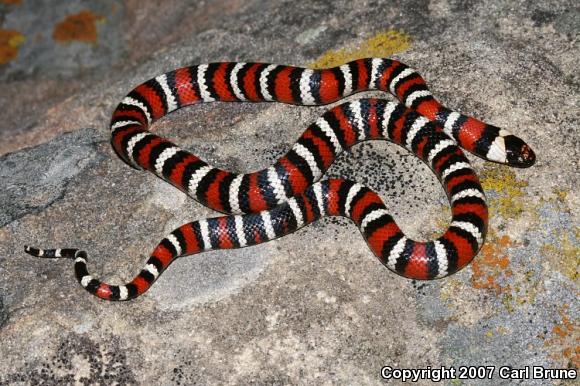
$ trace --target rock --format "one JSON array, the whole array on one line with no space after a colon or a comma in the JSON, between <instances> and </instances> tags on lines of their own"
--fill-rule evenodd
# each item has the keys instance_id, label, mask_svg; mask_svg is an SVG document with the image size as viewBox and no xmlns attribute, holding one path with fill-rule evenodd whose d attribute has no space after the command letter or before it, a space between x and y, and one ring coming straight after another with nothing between
<instances>
[{"instance_id":1,"label":"rock","mask_svg":"<svg viewBox=\"0 0 580 386\"><path fill-rule=\"evenodd\" d=\"M77 0L1 4L2 30L0 44L3 119L0 124L0 205L0 383L241 384L382 384L380 367L413 368L470 365L510 366L541 365L551 368L577 368L578 262L578 111L577 44L573 36L580 26L571 1L518 3L494 0L483 3L467 1L351 2L347 1L285 2L247 1L102 3ZM109 145L108 120L115 107L136 84L179 66L225 60L319 66L362 56L394 56L420 71L443 104L506 128L525 139L538 153L538 163L530 169L514 170L471 158L488 196L492 218L487 243L471 266L452 277L423 284L393 275L375 259L355 226L345 219L325 219L277 241L236 251L219 251L182 258L173 264L148 293L133 302L110 304L90 296L75 282L72 261L35 259L23 253L23 244L87 249L91 271L116 284L135 276L159 239L183 223L216 215L150 173L133 170L119 159ZM266 167L287 151L307 126L330 107L214 103L183 109L155 123L153 130L219 167L242 173ZM367 142L340 156L326 175L357 180L379 191L406 233L422 240L438 234L448 225L449 207L438 181L420 161L392 144ZM545 380L526 380L527 385L545 384ZM476 384L497 384L496 379Z\"/></svg>"}]
</instances>

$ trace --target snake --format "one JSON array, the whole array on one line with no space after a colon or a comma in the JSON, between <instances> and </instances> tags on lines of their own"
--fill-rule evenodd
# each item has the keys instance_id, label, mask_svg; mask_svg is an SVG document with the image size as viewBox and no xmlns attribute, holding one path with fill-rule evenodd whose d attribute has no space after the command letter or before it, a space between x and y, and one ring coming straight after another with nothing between
<instances>
[{"instance_id":1,"label":"snake","mask_svg":"<svg viewBox=\"0 0 580 386\"><path fill-rule=\"evenodd\" d=\"M142 269L130 282L119 286L107 283L88 273L86 251L72 248L47 249L25 246L27 254L43 258L65 258L74 260L75 277L85 290L101 299L126 301L143 295L176 258L212 250L240 248L262 243L291 233L325 216L344 216L356 224L374 255L390 270L407 278L419 280L437 279L453 274L469 264L483 245L489 220L485 194L477 176L462 148L488 161L521 168L533 166L536 156L528 144L508 131L445 107L437 101L418 72L400 61L387 58L364 58L331 68L315 69L266 63L218 62L180 68L153 78L137 86L122 100L114 111L110 125L112 147L121 159L134 168L148 170L209 208L222 212L222 216L194 221L181 226L165 236L153 250ZM251 173L239 174L213 167L196 155L149 131L149 127L158 119L182 107L203 102L276 102L298 105L327 105L360 91L385 91L397 98L398 102L375 98L364 98L346 102L332 107L307 128L289 151L268 168ZM451 208L451 223L440 237L427 241L416 241L406 236L393 218L380 196L370 188L348 179L320 179L339 154L356 144L368 140L387 140L399 145L422 160L435 174L446 192Z\"/></svg>"}]
</instances>

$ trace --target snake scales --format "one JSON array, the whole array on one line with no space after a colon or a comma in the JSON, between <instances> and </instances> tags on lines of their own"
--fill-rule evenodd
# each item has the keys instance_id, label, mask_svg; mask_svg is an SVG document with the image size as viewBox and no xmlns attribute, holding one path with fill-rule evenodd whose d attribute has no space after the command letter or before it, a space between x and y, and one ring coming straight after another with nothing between
<instances>
[{"instance_id":1,"label":"snake scales","mask_svg":"<svg viewBox=\"0 0 580 386\"><path fill-rule=\"evenodd\" d=\"M113 148L124 161L135 168L147 169L207 206L228 215L184 224L165 237L156 247L137 276L125 285L106 284L88 273L86 252L76 249L43 249L25 247L26 252L37 257L74 259L76 279L89 292L106 300L130 300L146 292L163 271L178 257L215 249L239 248L264 242L290 233L324 216L344 216L350 218L360 229L370 248L382 263L400 275L416 279L433 279L452 274L467 265L475 256L484 242L488 221L488 213L483 190L474 171L459 146L487 160L517 167L530 167L536 157L528 145L507 131L446 108L435 99L418 73L401 62L391 59L369 58L356 60L338 67L318 70L274 64L222 62L181 68L159 76L138 86L127 95L114 111L111 123ZM307 128L288 153L267 169L247 174L237 174L212 167L195 155L148 131L149 126L159 118L181 107L202 102L225 101L272 101L301 105L327 104L363 90L382 90L393 94L402 104L380 99L361 99L333 107ZM424 161L439 178L450 200L452 219L447 231L435 240L419 242L406 237L391 216L381 198L369 188L349 180L333 179L317 182L339 154L358 142L377 139L388 140L400 145Z\"/></svg>"}]
</instances>

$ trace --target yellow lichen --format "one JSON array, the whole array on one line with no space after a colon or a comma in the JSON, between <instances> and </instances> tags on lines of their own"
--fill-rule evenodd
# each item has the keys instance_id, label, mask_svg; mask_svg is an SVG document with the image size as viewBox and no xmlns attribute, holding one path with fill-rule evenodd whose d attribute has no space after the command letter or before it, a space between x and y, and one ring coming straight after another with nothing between
<instances>
[{"instance_id":1,"label":"yellow lichen","mask_svg":"<svg viewBox=\"0 0 580 386\"><path fill-rule=\"evenodd\" d=\"M542 246L541 253L550 260L554 267L563 274L572 280L578 282L580 279L580 246L579 246L571 241L571 235L566 232L558 233L558 242L555 244L547 244ZM577 236L580 232L580 227L575 227L574 232Z\"/></svg>"},{"instance_id":2,"label":"yellow lichen","mask_svg":"<svg viewBox=\"0 0 580 386\"><path fill-rule=\"evenodd\" d=\"M513 305L521 306L527 303L532 304L535 300L538 294L543 288L541 282L537 279L536 274L532 269L521 272L523 276L518 278L519 279L514 280L513 299Z\"/></svg>"},{"instance_id":3,"label":"yellow lichen","mask_svg":"<svg viewBox=\"0 0 580 386\"><path fill-rule=\"evenodd\" d=\"M440 292L440 296L441 300L446 301L455 299L461 291L461 283L457 280L452 277L449 277L441 288Z\"/></svg>"},{"instance_id":4,"label":"yellow lichen","mask_svg":"<svg viewBox=\"0 0 580 386\"><path fill-rule=\"evenodd\" d=\"M481 175L481 184L485 190L492 190L498 193L498 197L489 200L489 206L491 215L498 214L506 218L512 219L517 217L524 211L524 203L523 198L525 195L522 189L528 185L528 182L517 179L514 170L503 167L494 165L485 167Z\"/></svg>"},{"instance_id":5,"label":"yellow lichen","mask_svg":"<svg viewBox=\"0 0 580 386\"><path fill-rule=\"evenodd\" d=\"M16 58L18 54L18 46L22 44L25 40L25 37L18 31L14 30L0 29L0 64L5 64Z\"/></svg>"},{"instance_id":6,"label":"yellow lichen","mask_svg":"<svg viewBox=\"0 0 580 386\"><path fill-rule=\"evenodd\" d=\"M568 192L564 189L560 188L554 188L552 189L559 201L563 202L566 200Z\"/></svg>"},{"instance_id":7,"label":"yellow lichen","mask_svg":"<svg viewBox=\"0 0 580 386\"><path fill-rule=\"evenodd\" d=\"M548 261L552 267L573 281L580 284L580 227L573 224L569 226L563 225L552 227L548 227L549 237L544 238L550 240L550 243L542 245L540 252ZM541 197L536 209L537 217L541 221L543 216L539 215L541 207L547 207L550 211L552 216L557 216L561 218L571 213L570 204L569 190L561 188L553 188L551 192L555 195L547 198Z\"/></svg>"},{"instance_id":8,"label":"yellow lichen","mask_svg":"<svg viewBox=\"0 0 580 386\"><path fill-rule=\"evenodd\" d=\"M365 40L355 47L345 48L337 50L331 50L324 53L316 60L308 65L316 69L334 67L353 60L368 57L387 57L395 53L403 51L410 47L411 41L411 37L403 32L395 30L389 30L378 33L371 37Z\"/></svg>"}]
</instances>

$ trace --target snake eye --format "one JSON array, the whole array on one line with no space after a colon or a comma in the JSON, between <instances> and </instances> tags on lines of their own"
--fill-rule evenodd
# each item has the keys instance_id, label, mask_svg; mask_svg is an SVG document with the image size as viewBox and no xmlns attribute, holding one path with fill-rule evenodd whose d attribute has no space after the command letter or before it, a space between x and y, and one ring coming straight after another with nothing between
<instances>
[{"instance_id":1,"label":"snake eye","mask_svg":"<svg viewBox=\"0 0 580 386\"><path fill-rule=\"evenodd\" d=\"M513 135L509 135L504 138L505 142L505 147L507 159L507 163L512 166L518 167L525 168L532 166L535 162L536 158L535 154L531 148L521 139Z\"/></svg>"}]
</instances>

